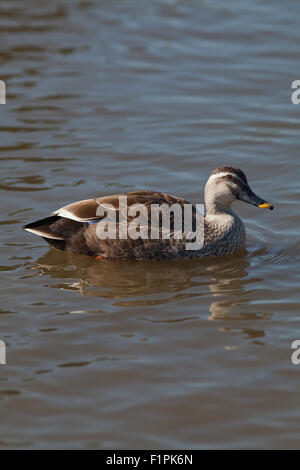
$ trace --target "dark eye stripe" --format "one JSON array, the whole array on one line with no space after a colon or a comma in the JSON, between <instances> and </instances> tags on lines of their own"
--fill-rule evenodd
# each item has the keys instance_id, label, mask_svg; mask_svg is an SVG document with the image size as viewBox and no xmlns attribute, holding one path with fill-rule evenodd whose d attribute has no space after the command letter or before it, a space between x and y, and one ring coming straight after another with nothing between
<instances>
[{"instance_id":1,"label":"dark eye stripe","mask_svg":"<svg viewBox=\"0 0 300 470\"><path fill-rule=\"evenodd\" d=\"M221 177L216 181L220 181L222 180L234 183L236 185L243 191L247 191L248 189L248 184L241 180L232 175L227 175L222 177Z\"/></svg>"}]
</instances>

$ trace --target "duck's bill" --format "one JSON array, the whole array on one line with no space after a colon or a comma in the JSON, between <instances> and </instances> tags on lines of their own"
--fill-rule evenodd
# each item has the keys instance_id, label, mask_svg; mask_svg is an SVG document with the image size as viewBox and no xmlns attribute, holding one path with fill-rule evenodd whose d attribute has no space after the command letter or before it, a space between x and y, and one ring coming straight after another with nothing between
<instances>
[{"instance_id":1,"label":"duck's bill","mask_svg":"<svg viewBox=\"0 0 300 470\"><path fill-rule=\"evenodd\" d=\"M264 208L266 208L272 210L273 210L273 205L270 204L266 202L265 202L261 204L257 207Z\"/></svg>"},{"instance_id":2,"label":"duck's bill","mask_svg":"<svg viewBox=\"0 0 300 470\"><path fill-rule=\"evenodd\" d=\"M243 195L242 200L245 202L249 203L258 207L266 209L273 210L274 206L259 197L252 192L251 193L245 194Z\"/></svg>"}]
</instances>

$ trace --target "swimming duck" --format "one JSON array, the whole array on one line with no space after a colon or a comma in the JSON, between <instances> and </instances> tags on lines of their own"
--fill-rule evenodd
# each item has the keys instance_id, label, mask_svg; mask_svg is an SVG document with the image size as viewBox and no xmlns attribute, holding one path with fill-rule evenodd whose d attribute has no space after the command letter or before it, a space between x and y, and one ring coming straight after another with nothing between
<instances>
[{"instance_id":1,"label":"swimming duck","mask_svg":"<svg viewBox=\"0 0 300 470\"><path fill-rule=\"evenodd\" d=\"M170 207L174 204L182 208L189 203L182 198L159 192L143 190L79 201L65 206L53 212L47 217L24 226L24 229L42 237L51 245L58 249L73 253L79 253L93 256L97 258L147 260L152 259L189 258L226 255L235 252L245 245L245 228L243 222L233 211L231 206L234 201L240 200L258 207L272 210L273 206L256 195L249 186L244 172L238 168L224 165L215 169L207 180L204 193L205 213L203 220L203 240L201 246L197 249L186 249L187 240L185 236L178 238L174 226L174 213L170 223L170 238L161 237L161 224L159 236L151 237L150 227L151 217L151 206L156 205ZM128 215L131 209L137 205L142 205L146 208L148 216L147 228L150 237L135 239L119 236L121 224L122 211L119 200L126 197L126 217L128 223L134 219ZM115 220L118 227L117 238L107 238L99 237L97 230L100 221L104 219L104 213L108 206L113 207L116 215ZM192 226L195 231L198 212L196 206L192 204Z\"/></svg>"}]
</instances>

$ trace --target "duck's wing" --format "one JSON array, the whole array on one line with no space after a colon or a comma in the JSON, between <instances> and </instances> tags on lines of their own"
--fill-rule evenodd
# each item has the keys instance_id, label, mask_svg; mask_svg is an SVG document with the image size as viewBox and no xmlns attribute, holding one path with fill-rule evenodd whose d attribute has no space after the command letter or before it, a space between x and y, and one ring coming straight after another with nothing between
<instances>
[{"instance_id":1,"label":"duck's wing","mask_svg":"<svg viewBox=\"0 0 300 470\"><path fill-rule=\"evenodd\" d=\"M177 205L181 207L189 203L182 198L163 193L151 191L134 191L126 194L120 194L98 199L96 203L103 207L109 204L115 211L112 227L116 227L116 237L109 238L99 236L99 232L96 224L90 224L85 232L85 239L92 252L103 257L122 259L130 258L137 259L155 259L170 258L176 256L176 252L180 249L181 240L177 242L173 243L170 238L162 236L165 228L171 234L176 229L175 218L176 211L169 210L170 206ZM163 217L159 217L153 225L152 212L152 207L155 205L159 206L159 212L162 214L165 210L169 219L168 227L164 227ZM144 236L133 237L129 233L131 221L137 217L139 229L136 232L143 232ZM123 225L124 221L124 213L121 212L126 204L128 210L126 220L128 224ZM152 236L152 230L155 226L156 231L156 235ZM183 217L184 211L180 211L180 217ZM139 218L142 213L142 220ZM141 209L138 208L142 205Z\"/></svg>"},{"instance_id":2,"label":"duck's wing","mask_svg":"<svg viewBox=\"0 0 300 470\"><path fill-rule=\"evenodd\" d=\"M79 222L87 222L99 219L97 216L97 212L99 204L96 199L89 199L78 201L62 207L51 214L51 215L56 216L72 220Z\"/></svg>"},{"instance_id":3,"label":"duck's wing","mask_svg":"<svg viewBox=\"0 0 300 470\"><path fill-rule=\"evenodd\" d=\"M53 212L51 215L58 216L80 222L91 222L100 220L104 217L103 213L107 207L110 207L116 211L116 220L119 220L119 214L126 204L128 208L133 206L142 204L146 207L149 215L149 221L151 214L151 206L155 204L160 205L166 204L168 206L175 204L182 206L189 203L182 198L181 198L167 194L153 191L140 190L127 193L122 193L93 199L81 200L65 206ZM129 221L132 217L128 216Z\"/></svg>"}]
</instances>

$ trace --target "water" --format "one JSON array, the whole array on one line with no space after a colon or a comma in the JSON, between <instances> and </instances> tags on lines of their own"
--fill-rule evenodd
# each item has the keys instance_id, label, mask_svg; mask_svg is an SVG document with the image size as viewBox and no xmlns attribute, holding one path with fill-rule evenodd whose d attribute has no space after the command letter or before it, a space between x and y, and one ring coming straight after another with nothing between
<instances>
[{"instance_id":1,"label":"water","mask_svg":"<svg viewBox=\"0 0 300 470\"><path fill-rule=\"evenodd\" d=\"M7 105L1 105L0 147L1 235L1 294L0 337L7 345L7 365L0 366L1 448L142 448L298 448L300 431L299 392L299 367L291 363L291 342L300 338L299 291L299 157L300 106L291 105L291 82L299 78L299 5L295 2L227 1L126 0L109 2L86 0L40 2L7 1L1 2L1 79L7 82ZM137 189L153 189L180 195L193 202L202 202L204 184L211 170L224 163L244 169L254 192L276 205L273 213L237 202L235 208L247 225L247 247L241 254L210 260L142 263L99 261L83 256L75 256L51 250L43 240L21 230L21 226L75 200Z\"/></svg>"}]
</instances>

